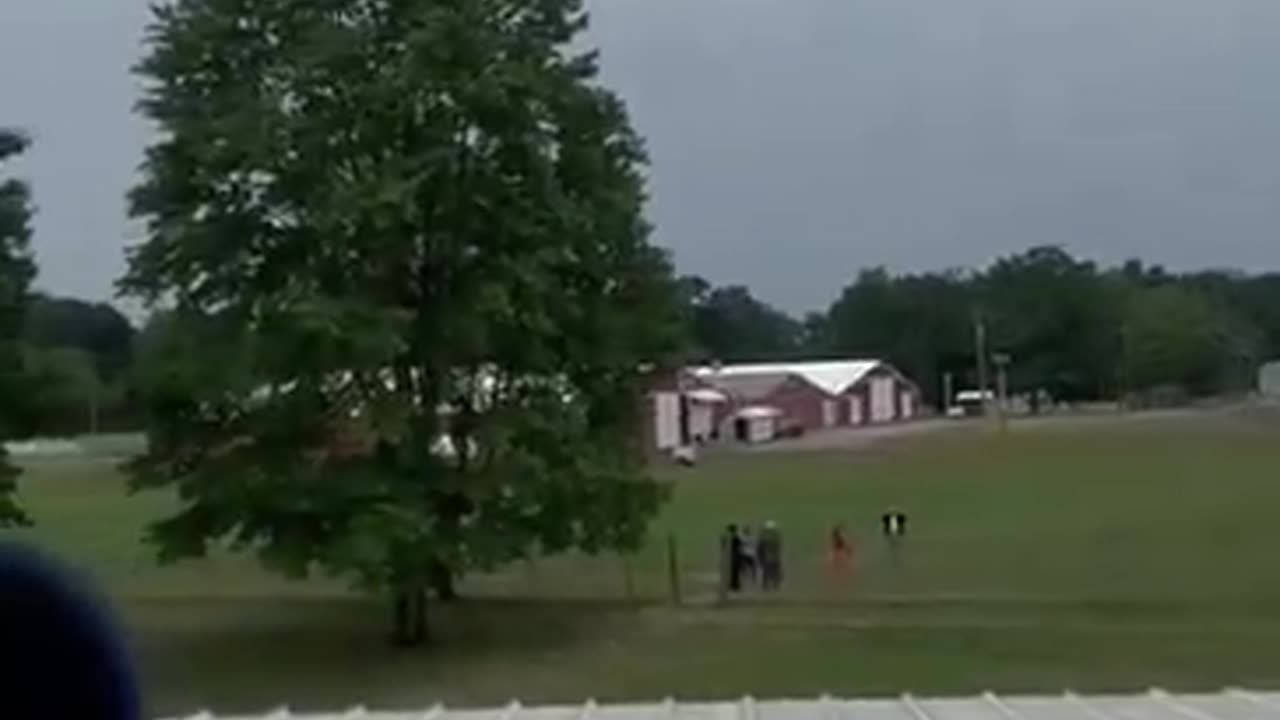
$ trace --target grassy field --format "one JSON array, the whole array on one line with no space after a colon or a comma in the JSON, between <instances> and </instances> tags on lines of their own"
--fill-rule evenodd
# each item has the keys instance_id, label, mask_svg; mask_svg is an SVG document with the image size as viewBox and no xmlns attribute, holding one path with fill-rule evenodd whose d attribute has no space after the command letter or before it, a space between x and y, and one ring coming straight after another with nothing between
<instances>
[{"instance_id":1,"label":"grassy field","mask_svg":"<svg viewBox=\"0 0 1280 720\"><path fill-rule=\"evenodd\" d=\"M854 454L758 454L714 458L696 469L664 471L677 486L672 503L654 528L654 545L636 558L555 558L467 582L467 602L436 612L437 646L406 654L384 644L385 608L330 583L290 584L262 572L248 558L227 556L160 570L138 540L143 524L172 505L164 495L126 497L109 457L33 461L23 482L23 497L40 525L20 535L83 567L100 584L130 630L154 712L263 710L285 702L298 709L364 704L380 707L422 706L437 700L468 704L599 699L892 693L1146 688L1214 688L1229 684L1280 686L1280 472L1276 429L1234 422L1186 420L1016 432L1004 437L964 432L918 437ZM743 597L724 608L712 607L716 533L727 521L778 521L787 541L788 585L779 597ZM858 535L859 573L852 585L835 587L821 573L824 533L842 520ZM912 532L902 568L888 566L876 534L876 518L890 504L910 512ZM666 604L665 547L669 536L678 543L686 607Z\"/></svg>"}]
</instances>

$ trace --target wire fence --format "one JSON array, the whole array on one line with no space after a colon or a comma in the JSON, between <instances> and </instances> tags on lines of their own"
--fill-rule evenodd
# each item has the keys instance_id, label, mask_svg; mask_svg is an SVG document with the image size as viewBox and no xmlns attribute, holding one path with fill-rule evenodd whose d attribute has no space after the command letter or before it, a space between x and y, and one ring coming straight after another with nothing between
<instances>
[{"instance_id":1,"label":"wire fence","mask_svg":"<svg viewBox=\"0 0 1280 720\"><path fill-rule=\"evenodd\" d=\"M761 571L742 571L736 590L730 586L729 564L717 542L693 543L670 534L656 539L637 554L563 555L528 560L495 572L468 578L465 590L482 595L655 603L696 606L767 602L855 600L865 593L913 592L920 585L908 566L905 552L895 552L888 543L853 550L845 563L834 565L830 553L808 544L782 554L780 581L775 588L766 587Z\"/></svg>"}]
</instances>

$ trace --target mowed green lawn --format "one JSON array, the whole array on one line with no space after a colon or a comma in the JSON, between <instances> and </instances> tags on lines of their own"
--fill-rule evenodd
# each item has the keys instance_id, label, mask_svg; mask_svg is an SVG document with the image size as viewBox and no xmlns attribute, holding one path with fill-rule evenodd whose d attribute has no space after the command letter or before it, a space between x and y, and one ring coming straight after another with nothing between
<instances>
[{"instance_id":1,"label":"mowed green lawn","mask_svg":"<svg viewBox=\"0 0 1280 720\"><path fill-rule=\"evenodd\" d=\"M653 544L636 558L554 558L467 581L467 601L435 612L436 646L404 653L384 643L387 611L382 603L352 595L336 582L288 583L259 571L250 558L226 556L160 570L139 541L142 525L173 505L164 495L126 496L108 458L32 462L21 491L39 526L18 535L87 570L117 609L132 637L154 713L263 710L286 703L297 709L331 709L361 703L380 708L424 706L438 700L459 704L632 699L918 692L1210 688L1228 685L1280 686L1280 429L1219 420L1094 424L1071 430L1021 430L1002 437L974 431L921 436L854 453L737 455L711 459L694 470L662 470L675 487L672 503L655 526ZM715 538L725 522L779 522L787 548L787 590L775 597L753 595L714 607ZM835 585L822 572L825 533L841 520L857 535L859 573L851 584ZM912 522L903 565L895 569L886 560L875 523L890 504L908 511ZM678 546L685 607L670 606L665 568L668 537Z\"/></svg>"}]
</instances>

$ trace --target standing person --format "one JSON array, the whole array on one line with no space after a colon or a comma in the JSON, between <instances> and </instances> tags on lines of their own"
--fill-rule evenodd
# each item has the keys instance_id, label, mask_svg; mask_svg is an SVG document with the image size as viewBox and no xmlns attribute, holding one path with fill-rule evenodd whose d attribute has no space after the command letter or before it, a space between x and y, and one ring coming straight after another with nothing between
<instances>
[{"instance_id":1,"label":"standing person","mask_svg":"<svg viewBox=\"0 0 1280 720\"><path fill-rule=\"evenodd\" d=\"M890 507L882 516L881 520L882 532L889 549L891 562L894 566L898 565L901 546L905 538L907 530L907 515L895 507Z\"/></svg>"},{"instance_id":2,"label":"standing person","mask_svg":"<svg viewBox=\"0 0 1280 720\"><path fill-rule=\"evenodd\" d=\"M742 548L741 538L736 524L731 523L726 528L722 544L723 550L725 554L728 573L728 591L737 592L741 590Z\"/></svg>"},{"instance_id":3,"label":"standing person","mask_svg":"<svg viewBox=\"0 0 1280 720\"><path fill-rule=\"evenodd\" d=\"M744 523L741 527L741 535L740 546L741 550L742 580L744 584L755 585L760 577L760 569L755 534L750 525Z\"/></svg>"},{"instance_id":4,"label":"standing person","mask_svg":"<svg viewBox=\"0 0 1280 720\"><path fill-rule=\"evenodd\" d=\"M757 556L761 567L762 583L763 588L770 591L779 589L782 578L782 545L780 533L774 521L767 521L760 533L757 546Z\"/></svg>"},{"instance_id":5,"label":"standing person","mask_svg":"<svg viewBox=\"0 0 1280 720\"><path fill-rule=\"evenodd\" d=\"M851 542L846 533L844 523L838 523L831 531L829 538L829 565L832 578L838 580L843 580L851 574L853 566L853 550Z\"/></svg>"}]
</instances>

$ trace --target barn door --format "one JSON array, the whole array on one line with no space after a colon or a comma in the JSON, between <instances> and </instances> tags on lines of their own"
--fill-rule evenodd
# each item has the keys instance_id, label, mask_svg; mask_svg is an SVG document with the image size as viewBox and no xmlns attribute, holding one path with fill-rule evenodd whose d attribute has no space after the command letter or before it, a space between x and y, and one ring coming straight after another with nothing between
<instances>
[{"instance_id":1,"label":"barn door","mask_svg":"<svg viewBox=\"0 0 1280 720\"><path fill-rule=\"evenodd\" d=\"M876 423L881 423L893 421L895 414L895 383L893 378L873 378L870 384L871 400L871 422Z\"/></svg>"},{"instance_id":2,"label":"barn door","mask_svg":"<svg viewBox=\"0 0 1280 720\"><path fill-rule=\"evenodd\" d=\"M864 397L858 393L849 398L849 421L850 425L857 426L861 425L865 422L864 415Z\"/></svg>"},{"instance_id":3,"label":"barn door","mask_svg":"<svg viewBox=\"0 0 1280 720\"><path fill-rule=\"evenodd\" d=\"M838 414L838 405L836 401L832 400L824 400L822 409L823 411L823 423L824 427L834 427L838 422L837 416Z\"/></svg>"},{"instance_id":4,"label":"barn door","mask_svg":"<svg viewBox=\"0 0 1280 720\"><path fill-rule=\"evenodd\" d=\"M900 419L905 420L912 419L915 415L915 396L909 391L903 391L900 395Z\"/></svg>"}]
</instances>

